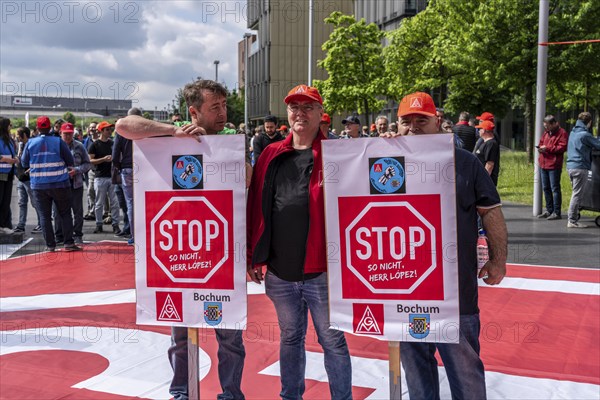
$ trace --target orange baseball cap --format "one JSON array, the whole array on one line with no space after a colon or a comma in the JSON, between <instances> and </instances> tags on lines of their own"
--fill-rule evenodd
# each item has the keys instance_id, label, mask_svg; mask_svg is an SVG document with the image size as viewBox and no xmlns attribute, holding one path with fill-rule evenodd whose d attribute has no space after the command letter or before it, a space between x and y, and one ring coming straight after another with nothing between
<instances>
[{"instance_id":1,"label":"orange baseball cap","mask_svg":"<svg viewBox=\"0 0 600 400\"><path fill-rule=\"evenodd\" d=\"M323 123L331 124L331 120L330 116L326 113L324 113L322 117L320 122Z\"/></svg>"},{"instance_id":2,"label":"orange baseball cap","mask_svg":"<svg viewBox=\"0 0 600 400\"><path fill-rule=\"evenodd\" d=\"M102 131L102 130L110 127L114 127L114 124L111 124L106 121L102 121L97 125L97 129L98 131Z\"/></svg>"},{"instance_id":3,"label":"orange baseball cap","mask_svg":"<svg viewBox=\"0 0 600 400\"><path fill-rule=\"evenodd\" d=\"M481 128L487 131L493 131L494 127L495 127L494 123L488 120L483 120L480 124L475 127L477 128Z\"/></svg>"},{"instance_id":4,"label":"orange baseball cap","mask_svg":"<svg viewBox=\"0 0 600 400\"><path fill-rule=\"evenodd\" d=\"M483 112L481 115L476 117L477 120L488 121L494 121L494 116L492 113L488 112Z\"/></svg>"},{"instance_id":5,"label":"orange baseball cap","mask_svg":"<svg viewBox=\"0 0 600 400\"><path fill-rule=\"evenodd\" d=\"M310 100L315 101L322 105L323 101L321 96L319 92L316 88L301 84L295 87L289 91L287 96L285 97L284 102L287 104L295 100Z\"/></svg>"},{"instance_id":6,"label":"orange baseball cap","mask_svg":"<svg viewBox=\"0 0 600 400\"><path fill-rule=\"evenodd\" d=\"M398 110L398 117L401 117L412 114L418 114L432 117L436 117L436 107L432 98L429 94L422 92L415 92L404 97L400 102Z\"/></svg>"}]
</instances>

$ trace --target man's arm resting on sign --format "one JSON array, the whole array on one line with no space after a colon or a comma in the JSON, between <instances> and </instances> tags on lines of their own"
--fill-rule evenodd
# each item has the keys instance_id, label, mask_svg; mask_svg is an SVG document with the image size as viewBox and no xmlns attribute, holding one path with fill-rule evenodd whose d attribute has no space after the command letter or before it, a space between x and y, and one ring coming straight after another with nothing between
<instances>
[{"instance_id":1,"label":"man's arm resting on sign","mask_svg":"<svg viewBox=\"0 0 600 400\"><path fill-rule=\"evenodd\" d=\"M506 274L507 245L508 233L501 206L490 208L478 208L478 212L481 217L483 227L486 231L488 239L489 253L489 260L484 266L480 272L480 277L488 276L484 278L484 282L489 285L499 284Z\"/></svg>"},{"instance_id":2,"label":"man's arm resting on sign","mask_svg":"<svg viewBox=\"0 0 600 400\"><path fill-rule=\"evenodd\" d=\"M147 119L140 116L131 115L118 120L115 129L122 136L131 140L135 140L152 137L170 136L183 137L196 137L199 141L199 137L206 134L204 129L195 125L187 125L180 127Z\"/></svg>"}]
</instances>

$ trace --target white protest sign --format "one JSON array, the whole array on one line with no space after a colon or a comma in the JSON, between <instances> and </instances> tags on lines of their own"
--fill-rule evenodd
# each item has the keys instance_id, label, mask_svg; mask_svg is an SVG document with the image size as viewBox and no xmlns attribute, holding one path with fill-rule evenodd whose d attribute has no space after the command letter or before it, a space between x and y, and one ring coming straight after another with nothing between
<instances>
[{"instance_id":1,"label":"white protest sign","mask_svg":"<svg viewBox=\"0 0 600 400\"><path fill-rule=\"evenodd\" d=\"M159 137L134 141L134 178L136 267L137 323L153 325L173 325L193 327L240 329L245 327L247 314L245 248L245 144L243 135L204 136L201 143L192 138Z\"/></svg>"},{"instance_id":2,"label":"white protest sign","mask_svg":"<svg viewBox=\"0 0 600 400\"><path fill-rule=\"evenodd\" d=\"M456 234L456 215L454 152L452 135L425 135L388 139L378 138L323 141L323 151L330 310L331 326L344 331L389 341L458 342L459 315Z\"/></svg>"}]
</instances>

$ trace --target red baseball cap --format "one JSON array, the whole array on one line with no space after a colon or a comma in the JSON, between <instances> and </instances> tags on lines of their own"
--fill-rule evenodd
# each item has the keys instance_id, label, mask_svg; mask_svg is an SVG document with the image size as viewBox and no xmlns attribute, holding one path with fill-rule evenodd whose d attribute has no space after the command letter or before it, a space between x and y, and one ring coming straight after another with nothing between
<instances>
[{"instance_id":1,"label":"red baseball cap","mask_svg":"<svg viewBox=\"0 0 600 400\"><path fill-rule=\"evenodd\" d=\"M38 129L47 129L51 128L51 123L50 119L46 116L39 116L37 119L37 125L36 125Z\"/></svg>"},{"instance_id":2,"label":"red baseball cap","mask_svg":"<svg viewBox=\"0 0 600 400\"><path fill-rule=\"evenodd\" d=\"M330 116L326 113L324 113L322 117L320 122L323 123L331 124L331 120Z\"/></svg>"},{"instance_id":3,"label":"red baseball cap","mask_svg":"<svg viewBox=\"0 0 600 400\"><path fill-rule=\"evenodd\" d=\"M100 131L101 131L106 128L110 127L114 127L114 124L111 124L106 121L101 121L97 126L97 130Z\"/></svg>"},{"instance_id":4,"label":"red baseball cap","mask_svg":"<svg viewBox=\"0 0 600 400\"><path fill-rule=\"evenodd\" d=\"M287 131L288 129L289 128L285 125L281 125L279 129L277 130L282 131Z\"/></svg>"},{"instance_id":5,"label":"red baseball cap","mask_svg":"<svg viewBox=\"0 0 600 400\"><path fill-rule=\"evenodd\" d=\"M404 97L400 102L398 110L398 117L401 117L412 114L418 114L432 117L436 117L436 107L432 98L429 94L422 92L415 92Z\"/></svg>"},{"instance_id":6,"label":"red baseball cap","mask_svg":"<svg viewBox=\"0 0 600 400\"><path fill-rule=\"evenodd\" d=\"M74 132L74 128L73 124L66 122L61 125L60 132L63 133L72 133Z\"/></svg>"},{"instance_id":7,"label":"red baseball cap","mask_svg":"<svg viewBox=\"0 0 600 400\"><path fill-rule=\"evenodd\" d=\"M483 112L481 115L476 117L477 120L488 121L494 121L494 116L492 113L488 112Z\"/></svg>"},{"instance_id":8,"label":"red baseball cap","mask_svg":"<svg viewBox=\"0 0 600 400\"><path fill-rule=\"evenodd\" d=\"M316 88L301 84L295 87L289 91L287 96L285 97L284 102L287 104L295 100L310 100L315 101L322 105L323 101L321 96L319 92Z\"/></svg>"},{"instance_id":9,"label":"red baseball cap","mask_svg":"<svg viewBox=\"0 0 600 400\"><path fill-rule=\"evenodd\" d=\"M477 128L481 128L487 131L493 131L494 127L495 127L494 123L488 120L483 120L480 124L475 127Z\"/></svg>"}]
</instances>

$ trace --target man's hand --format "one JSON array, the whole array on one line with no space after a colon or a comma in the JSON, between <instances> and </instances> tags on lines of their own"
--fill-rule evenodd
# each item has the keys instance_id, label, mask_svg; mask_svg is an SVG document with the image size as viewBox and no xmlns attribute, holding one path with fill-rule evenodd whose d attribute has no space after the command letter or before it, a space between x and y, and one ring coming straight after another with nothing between
<instances>
[{"instance_id":1,"label":"man's hand","mask_svg":"<svg viewBox=\"0 0 600 400\"><path fill-rule=\"evenodd\" d=\"M483 267L478 274L478 278L483 278L484 282L489 285L496 285L500 283L503 279L506 274L506 268L505 263L499 262L493 260L489 260Z\"/></svg>"},{"instance_id":2,"label":"man's hand","mask_svg":"<svg viewBox=\"0 0 600 400\"><path fill-rule=\"evenodd\" d=\"M247 272L253 282L260 284L264 280L264 276L262 270L263 266L261 265L255 265L254 267L250 266L247 267Z\"/></svg>"},{"instance_id":3,"label":"man's hand","mask_svg":"<svg viewBox=\"0 0 600 400\"><path fill-rule=\"evenodd\" d=\"M177 128L172 136L179 137L195 137L201 143L201 136L206 135L206 131L202 128L198 126L192 124L188 124L181 127L177 127Z\"/></svg>"},{"instance_id":4,"label":"man's hand","mask_svg":"<svg viewBox=\"0 0 600 400\"><path fill-rule=\"evenodd\" d=\"M108 155L104 157L103 158L103 162L112 162L112 155Z\"/></svg>"},{"instance_id":5,"label":"man's hand","mask_svg":"<svg viewBox=\"0 0 600 400\"><path fill-rule=\"evenodd\" d=\"M389 131L379 135L381 136L378 137L387 138L396 138L394 137L402 136L400 133L396 132Z\"/></svg>"},{"instance_id":6,"label":"man's hand","mask_svg":"<svg viewBox=\"0 0 600 400\"><path fill-rule=\"evenodd\" d=\"M546 151L546 146L540 146L538 149L540 153L545 153Z\"/></svg>"}]
</instances>

